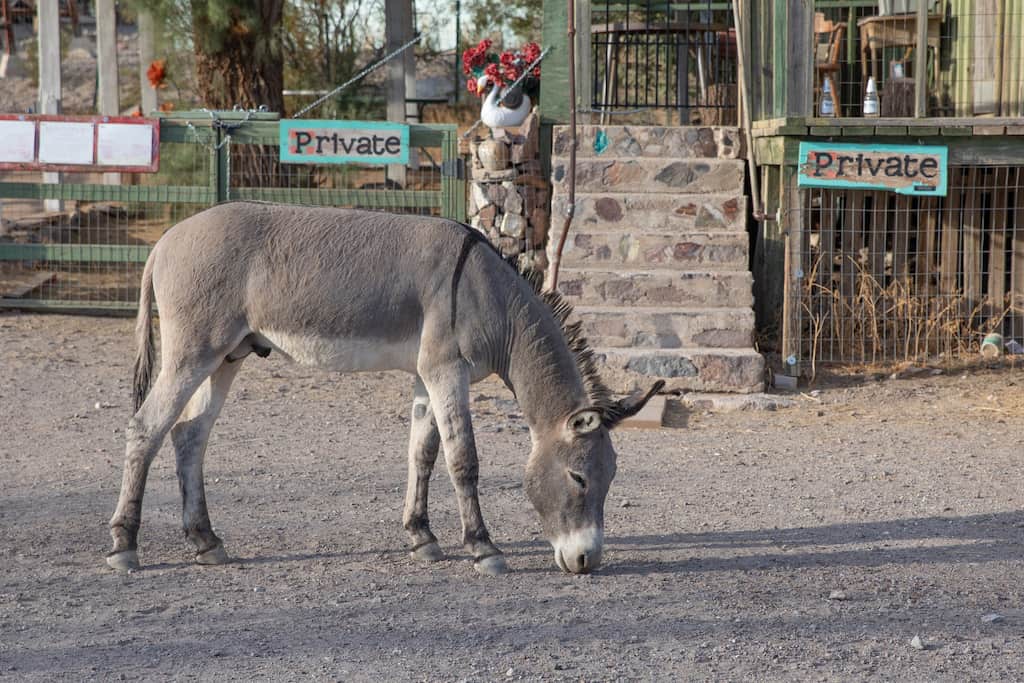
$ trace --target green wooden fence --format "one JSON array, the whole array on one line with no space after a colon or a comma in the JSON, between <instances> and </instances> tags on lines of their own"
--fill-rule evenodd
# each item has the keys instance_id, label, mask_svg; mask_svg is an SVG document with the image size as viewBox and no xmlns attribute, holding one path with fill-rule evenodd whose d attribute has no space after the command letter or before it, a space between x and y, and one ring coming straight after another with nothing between
<instances>
[{"instance_id":1,"label":"green wooden fence","mask_svg":"<svg viewBox=\"0 0 1024 683\"><path fill-rule=\"evenodd\" d=\"M161 120L161 172L151 175L121 175L119 184L104 184L100 174L65 173L61 183L43 184L39 173L7 173L0 183L0 307L81 312L130 313L136 310L141 269L156 239L174 223L209 206L228 200L257 200L325 206L342 206L439 216L465 221L466 184L457 147L456 127L452 125L412 125L409 142L419 162L399 170L406 182L400 186L388 178L384 166L283 164L277 160L278 124L277 115L218 112L215 121L206 111L179 115ZM59 200L64 204L59 211L45 211L44 200Z\"/></svg>"}]
</instances>

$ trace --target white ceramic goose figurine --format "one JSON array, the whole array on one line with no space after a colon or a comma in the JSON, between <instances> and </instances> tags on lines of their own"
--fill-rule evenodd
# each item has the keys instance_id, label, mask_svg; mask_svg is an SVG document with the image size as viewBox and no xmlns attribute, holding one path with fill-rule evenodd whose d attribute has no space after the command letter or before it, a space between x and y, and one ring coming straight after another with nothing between
<instances>
[{"instance_id":1,"label":"white ceramic goose figurine","mask_svg":"<svg viewBox=\"0 0 1024 683\"><path fill-rule=\"evenodd\" d=\"M483 103L480 116L483 123L494 130L507 127L515 127L521 125L528 115L532 106L529 96L522 94L522 100L517 107L513 108L499 104L500 89L495 85L487 95ZM491 81L487 75L483 75L477 81L477 92L482 92Z\"/></svg>"}]
</instances>

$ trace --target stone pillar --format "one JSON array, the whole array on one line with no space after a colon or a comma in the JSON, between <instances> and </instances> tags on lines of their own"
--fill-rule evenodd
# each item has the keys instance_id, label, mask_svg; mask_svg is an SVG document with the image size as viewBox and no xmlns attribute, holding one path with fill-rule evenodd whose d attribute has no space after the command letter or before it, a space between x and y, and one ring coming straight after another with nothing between
<instances>
[{"instance_id":1,"label":"stone pillar","mask_svg":"<svg viewBox=\"0 0 1024 683\"><path fill-rule=\"evenodd\" d=\"M544 272L547 266L547 258L544 250L548 233L550 188L541 171L539 156L539 117L535 109L519 129L506 129L486 138L477 138L470 143L471 162L471 178L468 214L472 226L485 234L505 257L519 257L521 264Z\"/></svg>"}]
</instances>

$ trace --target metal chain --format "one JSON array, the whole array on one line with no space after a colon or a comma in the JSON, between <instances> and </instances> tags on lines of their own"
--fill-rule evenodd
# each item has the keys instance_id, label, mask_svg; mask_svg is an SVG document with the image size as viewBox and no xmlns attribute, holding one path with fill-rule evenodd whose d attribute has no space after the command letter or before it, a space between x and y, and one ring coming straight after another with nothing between
<instances>
[{"instance_id":1,"label":"metal chain","mask_svg":"<svg viewBox=\"0 0 1024 683\"><path fill-rule=\"evenodd\" d=\"M410 47L421 40L421 35L417 34L414 38L381 59L365 68L356 75L344 83L294 114L292 118L298 118L319 105L326 100L330 98L379 68Z\"/></svg>"},{"instance_id":2,"label":"metal chain","mask_svg":"<svg viewBox=\"0 0 1024 683\"><path fill-rule=\"evenodd\" d=\"M245 110L246 114L245 119L235 122L227 122L219 118L216 111L205 108L199 110L205 112L211 117L212 123L212 128L223 130L227 133L222 141L217 145L213 145L202 142L199 137L197 131L192 122L186 122L187 127L192 133L197 143L211 151L217 151L229 142L231 138L230 132L239 128L251 120L252 116L257 113L265 113L269 111L266 105L261 105L255 109L243 110L239 105L235 105L232 111L240 112Z\"/></svg>"},{"instance_id":3,"label":"metal chain","mask_svg":"<svg viewBox=\"0 0 1024 683\"><path fill-rule=\"evenodd\" d=\"M547 55L551 48L544 49L539 55L522 73L513 83L506 88L504 93L499 100L499 104L502 104L513 88L520 84L532 71L534 67L540 63L543 58ZM462 136L465 140L482 123L482 119L478 119Z\"/></svg>"}]
</instances>

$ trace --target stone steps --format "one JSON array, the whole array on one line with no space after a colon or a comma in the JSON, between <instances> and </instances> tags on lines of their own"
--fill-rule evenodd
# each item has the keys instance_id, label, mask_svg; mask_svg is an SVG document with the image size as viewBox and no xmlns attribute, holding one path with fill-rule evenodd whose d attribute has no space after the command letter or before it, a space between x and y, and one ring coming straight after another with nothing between
<instances>
[{"instance_id":1,"label":"stone steps","mask_svg":"<svg viewBox=\"0 0 1024 683\"><path fill-rule=\"evenodd\" d=\"M625 192L654 194L663 193L676 194L742 192L745 174L745 163L739 159L699 159L693 160L634 158L618 159L578 159L576 171L576 191L580 193ZM559 196L567 194L568 159L556 158L552 160L552 191Z\"/></svg>"},{"instance_id":2,"label":"stone steps","mask_svg":"<svg viewBox=\"0 0 1024 683\"><path fill-rule=\"evenodd\" d=\"M643 194L616 192L594 193L577 193L571 230L598 231L704 231L744 231L747 211L746 197L740 193L690 194ZM552 198L552 216L559 218L565 216L569 200L565 194L558 194ZM560 234L563 220L554 220L550 230Z\"/></svg>"},{"instance_id":3,"label":"stone steps","mask_svg":"<svg viewBox=\"0 0 1024 683\"><path fill-rule=\"evenodd\" d=\"M700 234L670 234L590 233L571 230L563 251L561 265L567 268L612 269L621 267L633 269L652 269L675 268L682 270L748 270L749 237L746 232L724 232ZM558 238L557 233L549 242L549 259L555 249Z\"/></svg>"},{"instance_id":4,"label":"stone steps","mask_svg":"<svg viewBox=\"0 0 1024 683\"><path fill-rule=\"evenodd\" d=\"M573 316L582 322L583 332L591 344L597 347L675 349L692 347L713 348L735 348L751 346L754 329L754 316L751 308L643 308L576 306Z\"/></svg>"},{"instance_id":5,"label":"stone steps","mask_svg":"<svg viewBox=\"0 0 1024 683\"><path fill-rule=\"evenodd\" d=\"M738 127L654 127L613 125L609 126L581 126L578 130L577 158L633 158L644 157L662 159L690 159L695 158L728 159L743 158L743 137ZM556 129L553 139L553 157L567 157L570 152L571 137L568 129Z\"/></svg>"},{"instance_id":6,"label":"stone steps","mask_svg":"<svg viewBox=\"0 0 1024 683\"><path fill-rule=\"evenodd\" d=\"M603 381L615 392L626 393L648 388L658 378L666 381L666 390L749 393L764 391L764 358L752 348L711 349L705 348L649 349L595 347L594 351L599 362Z\"/></svg>"},{"instance_id":7,"label":"stone steps","mask_svg":"<svg viewBox=\"0 0 1024 683\"><path fill-rule=\"evenodd\" d=\"M617 305L628 307L661 306L692 307L702 306L753 307L752 276L747 270L723 271L691 271L667 269L639 270L612 270L560 268L558 290L574 304L586 306Z\"/></svg>"}]
</instances>

